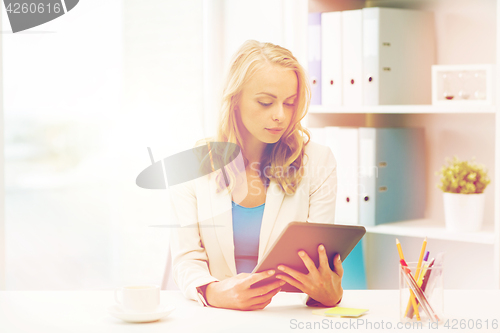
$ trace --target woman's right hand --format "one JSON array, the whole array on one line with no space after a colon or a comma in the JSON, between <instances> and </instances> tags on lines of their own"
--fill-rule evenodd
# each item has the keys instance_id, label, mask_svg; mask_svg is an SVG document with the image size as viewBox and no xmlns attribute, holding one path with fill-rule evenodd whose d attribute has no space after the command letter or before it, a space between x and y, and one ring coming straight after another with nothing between
<instances>
[{"instance_id":1,"label":"woman's right hand","mask_svg":"<svg viewBox=\"0 0 500 333\"><path fill-rule=\"evenodd\" d=\"M208 284L205 291L206 299L209 305L215 307L242 310L256 310L265 308L271 301L273 296L277 294L286 282L278 280L272 283L256 288L249 288L255 283L275 274L274 270L257 273L241 273L233 277L220 281Z\"/></svg>"}]
</instances>

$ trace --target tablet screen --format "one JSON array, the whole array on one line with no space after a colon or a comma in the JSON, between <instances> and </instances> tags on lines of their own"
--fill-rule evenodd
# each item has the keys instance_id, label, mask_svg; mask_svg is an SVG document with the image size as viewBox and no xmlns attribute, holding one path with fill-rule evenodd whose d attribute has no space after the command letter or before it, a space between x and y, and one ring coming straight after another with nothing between
<instances>
[{"instance_id":1,"label":"tablet screen","mask_svg":"<svg viewBox=\"0 0 500 333\"><path fill-rule=\"evenodd\" d=\"M342 262L366 233L366 229L362 226L330 224L303 222L292 222L286 227L259 264L255 268L252 273L273 269L280 274L287 274L278 270L277 267L282 264L305 274L309 274L307 268L298 254L299 250L304 250L313 261L318 268L319 266L319 260L318 247L321 243L325 246L331 269L334 270L333 261L334 256L339 252ZM271 276L252 285L253 288L265 285L276 280L275 276ZM282 287L282 291L293 292L302 292L288 283Z\"/></svg>"}]
</instances>

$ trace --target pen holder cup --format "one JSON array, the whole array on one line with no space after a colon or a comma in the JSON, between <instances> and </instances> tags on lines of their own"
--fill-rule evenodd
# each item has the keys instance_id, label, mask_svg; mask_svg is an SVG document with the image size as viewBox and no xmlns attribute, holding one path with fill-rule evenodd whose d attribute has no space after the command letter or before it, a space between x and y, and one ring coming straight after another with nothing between
<instances>
[{"instance_id":1,"label":"pen holder cup","mask_svg":"<svg viewBox=\"0 0 500 333\"><path fill-rule=\"evenodd\" d=\"M420 270L418 279L414 277L417 270L417 262L408 262L406 267L399 265L399 279L400 301L400 320L405 322L410 321L417 321L419 320L414 309L416 304L420 320L424 322L430 320L434 322L438 321L442 322L444 317L443 306L443 265L427 267L424 263ZM412 300L414 298L415 305ZM411 292L413 290L413 297Z\"/></svg>"}]
</instances>

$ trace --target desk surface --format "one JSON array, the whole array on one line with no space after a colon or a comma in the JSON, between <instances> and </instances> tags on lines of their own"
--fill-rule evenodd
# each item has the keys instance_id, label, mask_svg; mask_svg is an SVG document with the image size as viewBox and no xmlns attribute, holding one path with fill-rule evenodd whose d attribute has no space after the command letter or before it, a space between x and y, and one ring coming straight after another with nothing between
<instances>
[{"instance_id":1,"label":"desk surface","mask_svg":"<svg viewBox=\"0 0 500 333\"><path fill-rule=\"evenodd\" d=\"M114 304L113 291L8 291L0 292L0 332L5 333L30 332L104 332L108 333L117 332L232 332L282 332L341 331L345 332L386 331L390 322L393 331L437 332L424 325L423 329L397 329L399 305L399 290L366 290L362 291L345 291L341 307L369 308L369 313L358 320L343 318L329 318L311 314L313 309L303 305L300 294L281 293L276 296L268 307L260 311L241 311L201 307L196 302L185 299L179 291L161 291L161 303L175 306L176 310L166 318L156 322L141 324L126 323L107 314L107 307ZM450 320L450 327L440 326L439 330L461 332L477 331L479 323L483 331L500 332L500 290L446 290L444 308L446 318ZM343 329L334 327L337 322L346 322ZM306 329L307 325L316 325L319 329ZM452 320L456 320L455 329L451 329ZM497 328L492 327L494 321L498 324ZM461 322L463 327L470 328L460 329Z\"/></svg>"}]
</instances>

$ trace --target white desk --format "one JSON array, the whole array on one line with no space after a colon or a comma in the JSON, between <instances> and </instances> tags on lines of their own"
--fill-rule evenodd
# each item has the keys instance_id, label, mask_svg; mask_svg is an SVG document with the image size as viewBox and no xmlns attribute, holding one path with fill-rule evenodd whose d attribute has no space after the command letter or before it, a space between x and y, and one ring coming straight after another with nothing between
<instances>
[{"instance_id":1,"label":"white desk","mask_svg":"<svg viewBox=\"0 0 500 333\"><path fill-rule=\"evenodd\" d=\"M394 332L436 332L436 329L428 329L425 324L423 329L396 329L399 322L399 290L370 290L368 291L345 291L341 306L370 309L369 313L359 319L365 324L347 328L349 323L356 323L356 319L332 318L312 315L312 309L301 304L300 294L279 293L266 309L259 311L240 311L201 307L196 302L185 299L178 291L162 291L161 297L162 304L172 304L177 309L168 317L156 322L141 324L126 323L108 315L106 310L108 306L114 304L113 291L8 291L0 292L0 333L35 332L84 332L88 333L139 332L143 333L152 332L225 332L229 333L250 332L309 332L313 331L328 332L339 331L346 332L350 331L357 332L371 331L382 332L387 329L375 329L377 324L387 328L389 321ZM478 329L460 329L460 319L481 321L483 331L500 332L500 290L479 290L475 291L449 290L445 292L445 318L458 319L456 329L452 330L441 325L439 331L472 332ZM308 323L325 326L316 330L305 328ZM343 329L335 329L336 322L346 322ZM499 326L496 330L491 327L494 319ZM368 328L369 323L373 324L373 329ZM485 329L487 321L490 329ZM302 330L298 325L305 325Z\"/></svg>"}]
</instances>

